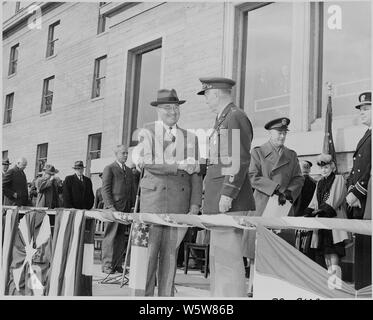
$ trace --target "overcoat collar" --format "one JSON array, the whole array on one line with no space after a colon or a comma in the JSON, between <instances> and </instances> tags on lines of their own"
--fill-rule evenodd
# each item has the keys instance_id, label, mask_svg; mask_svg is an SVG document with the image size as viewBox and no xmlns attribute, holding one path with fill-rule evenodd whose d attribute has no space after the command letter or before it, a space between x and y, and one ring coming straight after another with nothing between
<instances>
[{"instance_id":1,"label":"overcoat collar","mask_svg":"<svg viewBox=\"0 0 373 320\"><path fill-rule=\"evenodd\" d=\"M359 149L370 136L371 138L371 129L369 128L365 133L364 135L359 142L356 148L355 154L356 153L357 153Z\"/></svg>"},{"instance_id":2,"label":"overcoat collar","mask_svg":"<svg viewBox=\"0 0 373 320\"><path fill-rule=\"evenodd\" d=\"M229 103L223 110L223 111L220 116L217 120L214 126L214 130L218 130L221 124L225 119L229 113L230 113L231 109L234 105L233 103Z\"/></svg>"},{"instance_id":3,"label":"overcoat collar","mask_svg":"<svg viewBox=\"0 0 373 320\"><path fill-rule=\"evenodd\" d=\"M280 157L277 157L276 153L272 144L269 141L264 144L261 147L262 152L264 157L273 164L273 166L272 171L273 171L285 165L290 162L289 151L289 149L284 146L281 154Z\"/></svg>"}]
</instances>

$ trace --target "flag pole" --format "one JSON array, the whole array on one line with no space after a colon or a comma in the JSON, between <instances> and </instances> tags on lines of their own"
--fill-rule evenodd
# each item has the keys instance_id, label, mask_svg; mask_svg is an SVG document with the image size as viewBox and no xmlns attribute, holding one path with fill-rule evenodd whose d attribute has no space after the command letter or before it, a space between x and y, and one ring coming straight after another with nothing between
<instances>
[{"instance_id":1,"label":"flag pole","mask_svg":"<svg viewBox=\"0 0 373 320\"><path fill-rule=\"evenodd\" d=\"M131 249L131 240L133 228L133 223L131 223L130 231L129 233L127 246L124 264L123 267L123 271L120 286L121 287L127 283L129 282L128 278L126 282L124 282L127 267L129 253ZM144 167L142 167L139 181L137 190L135 204L134 209L134 213L137 213L139 207L140 195L140 183L143 177L144 173Z\"/></svg>"},{"instance_id":2,"label":"flag pole","mask_svg":"<svg viewBox=\"0 0 373 320\"><path fill-rule=\"evenodd\" d=\"M325 132L323 146L322 153L331 155L336 167L336 174L337 172L337 168L336 153L334 144L333 140L332 127L332 104L333 86L331 82L327 82L326 84L327 88L327 104L325 120Z\"/></svg>"}]
</instances>

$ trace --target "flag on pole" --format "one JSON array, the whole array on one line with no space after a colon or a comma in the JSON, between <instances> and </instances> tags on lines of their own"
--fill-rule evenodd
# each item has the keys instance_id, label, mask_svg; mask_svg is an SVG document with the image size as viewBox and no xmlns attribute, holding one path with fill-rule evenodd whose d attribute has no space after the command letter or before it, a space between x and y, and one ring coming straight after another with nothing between
<instances>
[{"instance_id":1,"label":"flag on pole","mask_svg":"<svg viewBox=\"0 0 373 320\"><path fill-rule=\"evenodd\" d=\"M326 112L325 127L325 132L323 146L323 151L321 151L325 154L330 154L332 157L337 169L336 154L333 140L332 129L332 86L329 82L328 85L328 100Z\"/></svg>"}]
</instances>

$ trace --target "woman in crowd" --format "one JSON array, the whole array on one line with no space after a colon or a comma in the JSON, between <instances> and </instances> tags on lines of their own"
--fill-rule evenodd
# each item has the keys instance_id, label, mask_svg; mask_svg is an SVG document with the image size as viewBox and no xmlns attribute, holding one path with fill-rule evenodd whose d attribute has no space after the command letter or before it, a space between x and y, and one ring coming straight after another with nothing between
<instances>
[{"instance_id":1,"label":"woman in crowd","mask_svg":"<svg viewBox=\"0 0 373 320\"><path fill-rule=\"evenodd\" d=\"M62 191L62 181L54 175L58 172L53 165L46 164L43 170L43 175L37 179L35 183L38 193L36 203L36 207L46 207L52 209L60 207L59 195Z\"/></svg>"},{"instance_id":2,"label":"woman in crowd","mask_svg":"<svg viewBox=\"0 0 373 320\"><path fill-rule=\"evenodd\" d=\"M317 183L313 197L309 206L305 211L305 216L311 217L338 218L347 218L345 208L345 197L347 192L344 178L340 175L335 174L336 166L330 154L320 154L317 159L317 164L320 168L322 178ZM340 266L340 258L345 255L345 246L344 241L349 238L347 232L339 230L328 230L320 229L313 232L311 243L311 248L316 248L319 254L324 256L326 265L329 273L334 274L342 279L342 274Z\"/></svg>"}]
</instances>

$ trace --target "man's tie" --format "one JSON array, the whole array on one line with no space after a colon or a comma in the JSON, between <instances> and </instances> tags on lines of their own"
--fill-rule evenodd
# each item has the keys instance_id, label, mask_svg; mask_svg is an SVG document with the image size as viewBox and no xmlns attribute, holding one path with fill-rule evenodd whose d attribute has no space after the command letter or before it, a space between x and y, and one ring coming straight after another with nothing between
<instances>
[{"instance_id":1,"label":"man's tie","mask_svg":"<svg viewBox=\"0 0 373 320\"><path fill-rule=\"evenodd\" d=\"M169 127L169 132L168 132L170 137L171 137L172 142L174 143L176 139L176 138L172 133L172 127Z\"/></svg>"}]
</instances>

